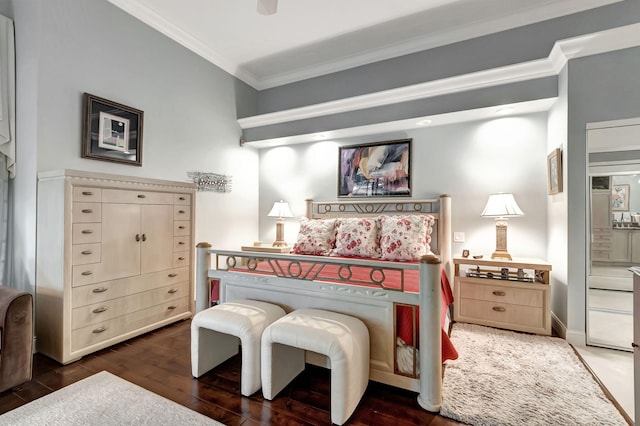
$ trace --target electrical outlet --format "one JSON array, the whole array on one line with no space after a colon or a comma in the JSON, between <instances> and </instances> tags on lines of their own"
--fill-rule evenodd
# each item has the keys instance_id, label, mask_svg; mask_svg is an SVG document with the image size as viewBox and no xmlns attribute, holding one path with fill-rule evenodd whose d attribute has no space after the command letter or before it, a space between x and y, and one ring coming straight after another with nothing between
<instances>
[{"instance_id":1,"label":"electrical outlet","mask_svg":"<svg viewBox=\"0 0 640 426\"><path fill-rule=\"evenodd\" d=\"M463 232L454 232L453 235L453 241L456 242L465 242L465 233Z\"/></svg>"}]
</instances>

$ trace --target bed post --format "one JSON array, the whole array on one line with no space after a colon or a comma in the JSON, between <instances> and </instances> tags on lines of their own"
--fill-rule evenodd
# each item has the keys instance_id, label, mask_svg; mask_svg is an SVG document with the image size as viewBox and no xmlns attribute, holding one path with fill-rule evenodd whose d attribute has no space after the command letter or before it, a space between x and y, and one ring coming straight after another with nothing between
<instances>
[{"instance_id":1,"label":"bed post","mask_svg":"<svg viewBox=\"0 0 640 426\"><path fill-rule=\"evenodd\" d=\"M210 267L210 253L207 251L213 246L206 242L201 242L196 245L196 280L195 299L196 297L195 309L196 313L208 308L210 304L209 300L210 296L209 291L209 285L208 270Z\"/></svg>"},{"instance_id":2,"label":"bed post","mask_svg":"<svg viewBox=\"0 0 640 426\"><path fill-rule=\"evenodd\" d=\"M419 353L420 363L419 389L418 402L423 409L432 412L439 412L442 400L441 390L442 386L442 337L441 314L441 260L435 255L424 255L420 261L420 316L419 339L421 346Z\"/></svg>"},{"instance_id":3,"label":"bed post","mask_svg":"<svg viewBox=\"0 0 640 426\"><path fill-rule=\"evenodd\" d=\"M439 226L440 258L444 269L450 283L454 282L453 278L452 246L451 203L451 196L446 194L440 195L440 222Z\"/></svg>"},{"instance_id":4,"label":"bed post","mask_svg":"<svg viewBox=\"0 0 640 426\"><path fill-rule=\"evenodd\" d=\"M313 199L305 199L306 207L306 218L308 219L312 219L313 217L313 203L312 205Z\"/></svg>"}]
</instances>

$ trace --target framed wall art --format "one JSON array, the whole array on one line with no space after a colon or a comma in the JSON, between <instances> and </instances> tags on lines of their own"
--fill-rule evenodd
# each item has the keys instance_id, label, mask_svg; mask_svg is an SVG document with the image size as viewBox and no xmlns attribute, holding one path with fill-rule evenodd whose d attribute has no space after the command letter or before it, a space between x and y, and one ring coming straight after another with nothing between
<instances>
[{"instance_id":1,"label":"framed wall art","mask_svg":"<svg viewBox=\"0 0 640 426\"><path fill-rule=\"evenodd\" d=\"M547 170L548 192L550 195L559 193L563 191L563 187L562 183L563 181L562 170L562 153L561 149L557 148L547 156Z\"/></svg>"},{"instance_id":2,"label":"framed wall art","mask_svg":"<svg viewBox=\"0 0 640 426\"><path fill-rule=\"evenodd\" d=\"M372 197L411 196L411 139L398 140L343 147L339 147L338 192L338 197Z\"/></svg>"},{"instance_id":3,"label":"framed wall art","mask_svg":"<svg viewBox=\"0 0 640 426\"><path fill-rule=\"evenodd\" d=\"M629 211L630 184L613 184L612 187L611 201L612 205L612 211Z\"/></svg>"},{"instance_id":4,"label":"framed wall art","mask_svg":"<svg viewBox=\"0 0 640 426\"><path fill-rule=\"evenodd\" d=\"M142 158L143 111L86 93L83 98L84 108L83 136L81 157L86 158L142 166Z\"/></svg>"}]
</instances>

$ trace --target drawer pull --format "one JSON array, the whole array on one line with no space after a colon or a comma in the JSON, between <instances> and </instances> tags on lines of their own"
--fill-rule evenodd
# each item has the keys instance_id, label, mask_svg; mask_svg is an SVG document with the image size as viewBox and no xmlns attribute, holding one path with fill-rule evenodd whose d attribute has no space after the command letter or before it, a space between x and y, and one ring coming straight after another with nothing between
<instances>
[{"instance_id":1,"label":"drawer pull","mask_svg":"<svg viewBox=\"0 0 640 426\"><path fill-rule=\"evenodd\" d=\"M177 276L179 274L175 273L174 273L167 274L169 275L167 276L172 278Z\"/></svg>"},{"instance_id":2,"label":"drawer pull","mask_svg":"<svg viewBox=\"0 0 640 426\"><path fill-rule=\"evenodd\" d=\"M178 213L180 214L184 214L187 212L184 210L179 210Z\"/></svg>"},{"instance_id":3,"label":"drawer pull","mask_svg":"<svg viewBox=\"0 0 640 426\"><path fill-rule=\"evenodd\" d=\"M498 296L504 296L507 294L503 291L493 291L493 295Z\"/></svg>"},{"instance_id":4,"label":"drawer pull","mask_svg":"<svg viewBox=\"0 0 640 426\"><path fill-rule=\"evenodd\" d=\"M146 198L146 195L142 194L138 194L140 195L137 195L137 198L143 199Z\"/></svg>"},{"instance_id":5,"label":"drawer pull","mask_svg":"<svg viewBox=\"0 0 640 426\"><path fill-rule=\"evenodd\" d=\"M89 276L93 274L93 272L91 271L84 271L80 274L84 276Z\"/></svg>"},{"instance_id":6,"label":"drawer pull","mask_svg":"<svg viewBox=\"0 0 640 426\"><path fill-rule=\"evenodd\" d=\"M83 255L91 255L92 253L92 251L90 250L85 250L80 253Z\"/></svg>"},{"instance_id":7,"label":"drawer pull","mask_svg":"<svg viewBox=\"0 0 640 426\"><path fill-rule=\"evenodd\" d=\"M92 332L95 334L98 334L103 332L106 331L106 327L102 326L98 328L93 330Z\"/></svg>"},{"instance_id":8,"label":"drawer pull","mask_svg":"<svg viewBox=\"0 0 640 426\"><path fill-rule=\"evenodd\" d=\"M84 213L91 213L94 211L91 209L82 209L81 212Z\"/></svg>"},{"instance_id":9,"label":"drawer pull","mask_svg":"<svg viewBox=\"0 0 640 426\"><path fill-rule=\"evenodd\" d=\"M505 312L506 310L506 308L502 307L492 307L493 311L500 312Z\"/></svg>"},{"instance_id":10,"label":"drawer pull","mask_svg":"<svg viewBox=\"0 0 640 426\"><path fill-rule=\"evenodd\" d=\"M186 243L182 241L180 241L179 240L178 245L183 245Z\"/></svg>"},{"instance_id":11,"label":"drawer pull","mask_svg":"<svg viewBox=\"0 0 640 426\"><path fill-rule=\"evenodd\" d=\"M84 234L92 234L93 232L94 231L90 230L86 229L88 230L82 230L81 233Z\"/></svg>"},{"instance_id":12,"label":"drawer pull","mask_svg":"<svg viewBox=\"0 0 640 426\"><path fill-rule=\"evenodd\" d=\"M171 305L166 309L173 310L175 309L179 306L175 305Z\"/></svg>"},{"instance_id":13,"label":"drawer pull","mask_svg":"<svg viewBox=\"0 0 640 426\"><path fill-rule=\"evenodd\" d=\"M180 195L179 200L182 201L186 200L186 198L182 196L181 197Z\"/></svg>"},{"instance_id":14,"label":"drawer pull","mask_svg":"<svg viewBox=\"0 0 640 426\"><path fill-rule=\"evenodd\" d=\"M140 240L140 234L136 234L135 239L136 242L139 242Z\"/></svg>"},{"instance_id":15,"label":"drawer pull","mask_svg":"<svg viewBox=\"0 0 640 426\"><path fill-rule=\"evenodd\" d=\"M168 289L168 293L173 294L178 292L178 289L177 288L173 288L169 290Z\"/></svg>"},{"instance_id":16,"label":"drawer pull","mask_svg":"<svg viewBox=\"0 0 640 426\"><path fill-rule=\"evenodd\" d=\"M147 240L146 234L143 233L142 236L142 240L143 242Z\"/></svg>"},{"instance_id":17,"label":"drawer pull","mask_svg":"<svg viewBox=\"0 0 640 426\"><path fill-rule=\"evenodd\" d=\"M178 229L185 229L185 226L180 225L179 227L178 225Z\"/></svg>"},{"instance_id":18,"label":"drawer pull","mask_svg":"<svg viewBox=\"0 0 640 426\"><path fill-rule=\"evenodd\" d=\"M84 191L83 190L82 195L89 196L93 195L93 192L89 191Z\"/></svg>"},{"instance_id":19,"label":"drawer pull","mask_svg":"<svg viewBox=\"0 0 640 426\"><path fill-rule=\"evenodd\" d=\"M109 289L106 287L100 287L92 290L93 293L102 293L107 291Z\"/></svg>"},{"instance_id":20,"label":"drawer pull","mask_svg":"<svg viewBox=\"0 0 640 426\"><path fill-rule=\"evenodd\" d=\"M96 313L101 313L106 311L107 309L107 307L101 306L103 307L99 307L93 310L92 312L98 314Z\"/></svg>"}]
</instances>

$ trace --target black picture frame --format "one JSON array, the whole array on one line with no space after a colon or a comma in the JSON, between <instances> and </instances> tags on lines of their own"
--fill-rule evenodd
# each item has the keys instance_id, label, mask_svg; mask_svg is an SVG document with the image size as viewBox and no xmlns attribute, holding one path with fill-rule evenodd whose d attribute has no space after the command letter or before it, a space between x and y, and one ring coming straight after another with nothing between
<instances>
[{"instance_id":1,"label":"black picture frame","mask_svg":"<svg viewBox=\"0 0 640 426\"><path fill-rule=\"evenodd\" d=\"M98 160L127 164L137 166L142 166L142 144L144 112L134 108L84 92L83 98L84 114L81 157Z\"/></svg>"},{"instance_id":2,"label":"black picture frame","mask_svg":"<svg viewBox=\"0 0 640 426\"><path fill-rule=\"evenodd\" d=\"M367 144L339 147L338 177L338 197L411 197L411 152L412 139L401 139Z\"/></svg>"}]
</instances>

